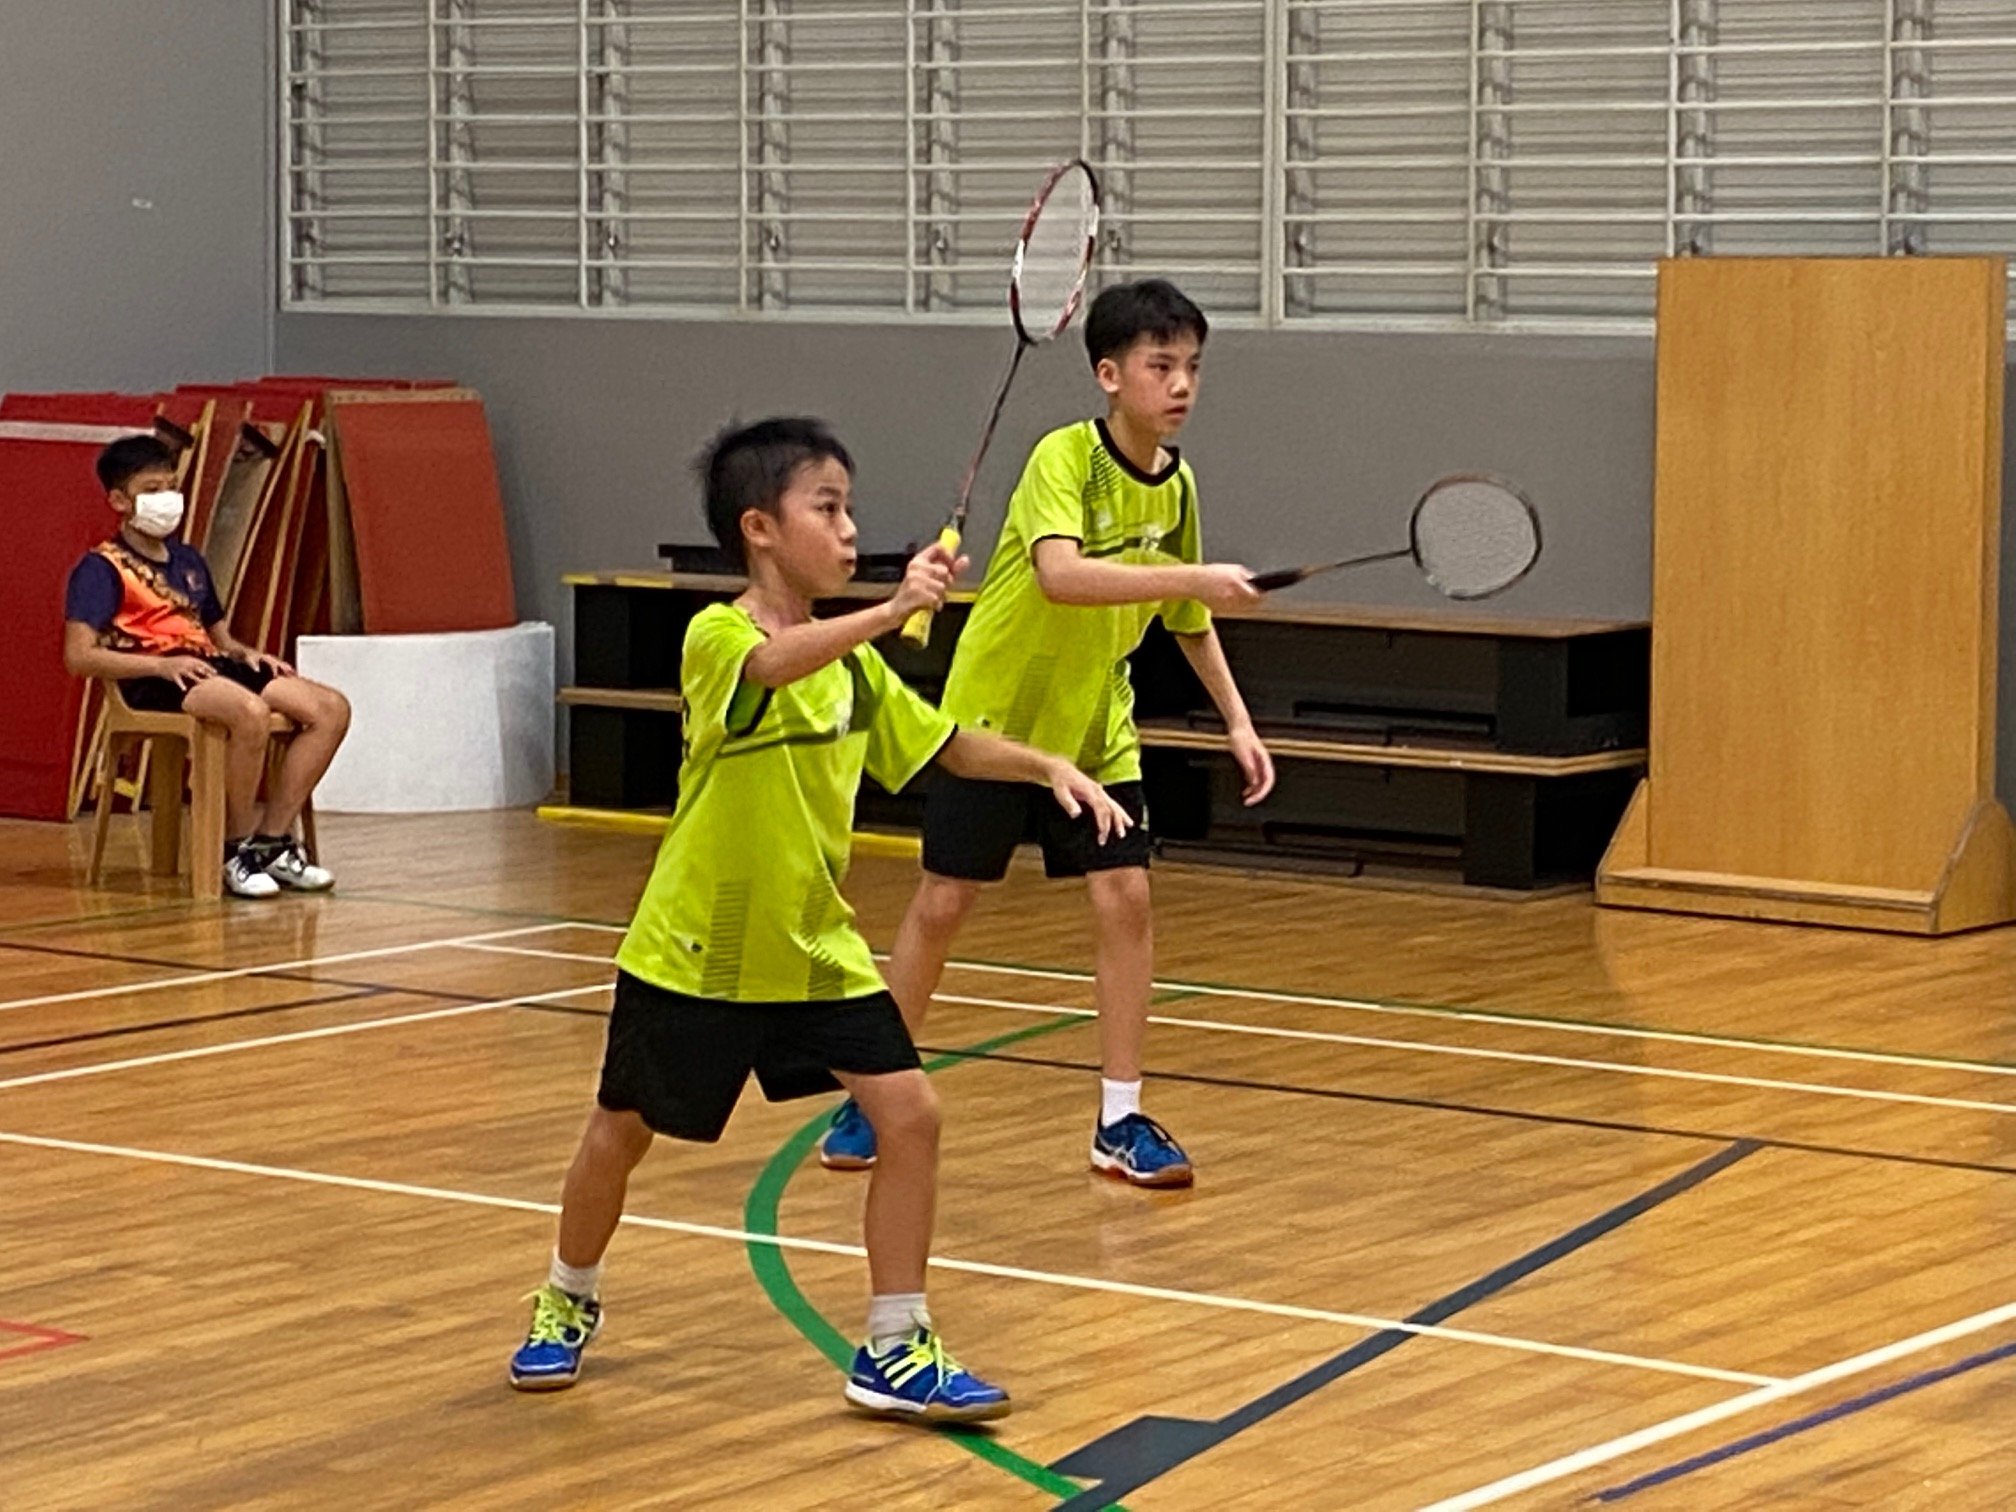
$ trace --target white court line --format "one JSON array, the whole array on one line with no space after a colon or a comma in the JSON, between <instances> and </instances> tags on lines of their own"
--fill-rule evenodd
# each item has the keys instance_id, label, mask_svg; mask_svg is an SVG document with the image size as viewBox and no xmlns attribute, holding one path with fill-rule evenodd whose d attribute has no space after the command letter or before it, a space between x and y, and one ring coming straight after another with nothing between
<instances>
[{"instance_id":1,"label":"white court line","mask_svg":"<svg viewBox=\"0 0 2016 1512\"><path fill-rule=\"evenodd\" d=\"M1761 1388L1558 1459L1426 1507L1421 1512L1468 1512L1602 1465L1632 1453L1769 1404L1795 1397L1878 1367L2016 1319L2016 1303L2011 1303Z\"/></svg>"},{"instance_id":2,"label":"white court line","mask_svg":"<svg viewBox=\"0 0 2016 1512\"><path fill-rule=\"evenodd\" d=\"M582 953L482 943L475 940L455 940L447 943L451 947L463 951L588 963L610 968L614 967L616 958Z\"/></svg>"},{"instance_id":3,"label":"white court line","mask_svg":"<svg viewBox=\"0 0 2016 1512\"><path fill-rule=\"evenodd\" d=\"M1390 1039L1331 1032L1152 1014L1146 1019L1149 1024L1214 1032L1535 1065L1850 1099L2016 1115L2016 1105L1980 1100L1715 1073L1487 1048ZM1013 1011L1094 1018L1096 1010L939 992L933 1001ZM458 948L608 964L612 959L578 953L498 946L471 941L458 943ZM1227 993L1261 1000L1336 1003L1329 999L1298 999L1272 994ZM1941 1070L1973 1069L1946 1062L1929 1062ZM1018 969L1016 974L1069 976Z\"/></svg>"},{"instance_id":4,"label":"white court line","mask_svg":"<svg viewBox=\"0 0 2016 1512\"><path fill-rule=\"evenodd\" d=\"M0 1080L0 1091L130 1069L177 1062L277 1045L357 1033L369 1030L452 1018L514 1006L529 1005L609 990L609 983L601 982L590 985L415 1012L242 1040L236 1040L107 1062L97 1062Z\"/></svg>"},{"instance_id":5,"label":"white court line","mask_svg":"<svg viewBox=\"0 0 2016 1512\"><path fill-rule=\"evenodd\" d=\"M1146 1019L1149 1024L1249 1036L1334 1044L1611 1073L1854 1099L2016 1115L2016 1106L1983 1101L1702 1072L1475 1047L1448 1045L1152 1014ZM1096 1010L940 993L935 1001L1029 1013L1096 1018Z\"/></svg>"},{"instance_id":6,"label":"white court line","mask_svg":"<svg viewBox=\"0 0 2016 1512\"><path fill-rule=\"evenodd\" d=\"M504 930L339 953L226 969L194 970L171 977L149 979L133 983L11 1000L0 1002L0 1011L197 985L270 973L414 953L448 946L548 932L569 926L542 924Z\"/></svg>"},{"instance_id":7,"label":"white court line","mask_svg":"<svg viewBox=\"0 0 2016 1512\"><path fill-rule=\"evenodd\" d=\"M1778 1378L1620 1353L1341 1312L935 1256L929 1262L938 1269L1053 1286L1333 1324L1361 1330L1396 1331L1450 1341L1744 1385L1779 1384ZM558 1204L175 1153L0 1131L0 1143L82 1154L88 1154L555 1216ZM692 1236L859 1258L866 1252L857 1245L625 1214L624 1225Z\"/></svg>"},{"instance_id":8,"label":"white court line","mask_svg":"<svg viewBox=\"0 0 2016 1512\"><path fill-rule=\"evenodd\" d=\"M1533 1030L1680 1044L1927 1069L1961 1071L2016 1078L2016 1065L1731 1037L1515 1015L1449 1006L1428 1008L1368 1000L1242 988L1231 988L1176 981L1155 981L1155 990L1341 1009L1359 1013L1480 1023ZM970 971L1090 984L1095 980L1092 974L954 960L947 965Z\"/></svg>"},{"instance_id":9,"label":"white court line","mask_svg":"<svg viewBox=\"0 0 2016 1512\"><path fill-rule=\"evenodd\" d=\"M2016 1064L2001 1063L1733 1037L1517 1015L1450 1006L1422 1007L1360 999L1159 980L1151 984L1155 990L1211 997L1294 1004L1383 1016L1476 1023L1530 1030L1725 1049L1879 1065L2016 1077ZM980 973L1084 984L1096 981L1091 973L950 959L948 968ZM473 941L455 942L459 947L613 965L613 958L579 953L480 945ZM625 934L621 927L575 921L561 927ZM886 963L888 954L877 952L875 958Z\"/></svg>"}]
</instances>

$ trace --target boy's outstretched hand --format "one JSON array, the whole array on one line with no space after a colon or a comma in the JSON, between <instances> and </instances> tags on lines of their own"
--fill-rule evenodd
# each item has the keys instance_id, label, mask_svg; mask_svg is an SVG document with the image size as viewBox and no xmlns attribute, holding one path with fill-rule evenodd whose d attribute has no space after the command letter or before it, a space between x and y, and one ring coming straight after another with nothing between
<instances>
[{"instance_id":1,"label":"boy's outstretched hand","mask_svg":"<svg viewBox=\"0 0 2016 1512\"><path fill-rule=\"evenodd\" d=\"M1237 564L1216 563L1195 568L1198 585L1194 597L1214 612L1231 612L1252 607L1260 603L1265 595L1254 586L1250 570Z\"/></svg>"},{"instance_id":2,"label":"boy's outstretched hand","mask_svg":"<svg viewBox=\"0 0 2016 1512\"><path fill-rule=\"evenodd\" d=\"M1100 784L1061 758L1053 758L1050 777L1050 787L1059 804L1071 818L1090 812L1101 844L1126 833L1133 825L1132 819Z\"/></svg>"},{"instance_id":3,"label":"boy's outstretched hand","mask_svg":"<svg viewBox=\"0 0 2016 1512\"><path fill-rule=\"evenodd\" d=\"M900 623L919 610L936 613L943 605L952 584L965 570L971 560L963 555L956 558L941 545L934 542L917 553L908 563L903 580L889 602L893 617Z\"/></svg>"}]
</instances>

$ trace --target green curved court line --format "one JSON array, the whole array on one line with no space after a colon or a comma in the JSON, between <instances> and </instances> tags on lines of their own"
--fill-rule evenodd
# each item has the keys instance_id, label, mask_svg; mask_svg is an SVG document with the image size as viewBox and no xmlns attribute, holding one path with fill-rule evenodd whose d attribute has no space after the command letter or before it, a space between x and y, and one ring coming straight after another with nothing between
<instances>
[{"instance_id":1,"label":"green curved court line","mask_svg":"<svg viewBox=\"0 0 2016 1512\"><path fill-rule=\"evenodd\" d=\"M832 1364L843 1371L850 1368L856 1346L814 1307L796 1284L781 1246L752 1242L745 1246L752 1272L773 1306ZM776 1237L781 1195L830 1121L830 1112L824 1110L797 1130L765 1163L745 1201L744 1227L750 1234ZM1008 1448L984 1430L950 1428L940 1433L966 1451L1051 1495L1068 1498L1082 1494L1085 1487ZM936 1056L923 1064L926 1073L934 1073L1005 1046L1083 1024L1083 1019L1061 1017ZM1111 1512L1126 1512L1117 1502Z\"/></svg>"}]
</instances>

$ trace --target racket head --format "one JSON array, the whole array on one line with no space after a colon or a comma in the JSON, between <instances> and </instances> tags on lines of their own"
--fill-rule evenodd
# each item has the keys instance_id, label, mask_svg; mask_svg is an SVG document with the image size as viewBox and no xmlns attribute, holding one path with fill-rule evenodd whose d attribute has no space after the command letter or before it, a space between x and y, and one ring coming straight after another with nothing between
<instances>
[{"instance_id":1,"label":"racket head","mask_svg":"<svg viewBox=\"0 0 2016 1512\"><path fill-rule=\"evenodd\" d=\"M1543 545L1539 514L1528 497L1517 486L1494 474L1453 474L1437 480L1419 498L1410 519L1410 546L1417 565L1429 584L1455 601L1482 599L1501 593L1523 579L1538 561Z\"/></svg>"},{"instance_id":2,"label":"racket head","mask_svg":"<svg viewBox=\"0 0 2016 1512\"><path fill-rule=\"evenodd\" d=\"M1018 337L1028 345L1048 341L1066 330L1082 305L1085 285L1096 251L1102 193L1095 173L1083 159L1073 158L1056 165L1047 175L1024 219L1015 247L1009 289L1009 308Z\"/></svg>"}]
</instances>

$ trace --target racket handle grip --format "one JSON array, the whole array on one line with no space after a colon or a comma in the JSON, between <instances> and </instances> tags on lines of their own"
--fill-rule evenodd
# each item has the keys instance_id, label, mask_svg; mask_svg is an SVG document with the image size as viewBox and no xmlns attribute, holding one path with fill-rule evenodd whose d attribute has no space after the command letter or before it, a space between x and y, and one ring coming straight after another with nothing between
<instances>
[{"instance_id":1,"label":"racket handle grip","mask_svg":"<svg viewBox=\"0 0 2016 1512\"><path fill-rule=\"evenodd\" d=\"M1302 568L1271 571L1253 575L1249 580L1251 586L1258 592L1266 593L1288 587L1305 580L1307 574Z\"/></svg>"},{"instance_id":2,"label":"racket handle grip","mask_svg":"<svg viewBox=\"0 0 2016 1512\"><path fill-rule=\"evenodd\" d=\"M901 638L908 645L920 649L928 645L934 616L932 610L920 609L911 614L902 627ZM949 525L941 530L937 544L956 559L962 540L959 530Z\"/></svg>"}]
</instances>

